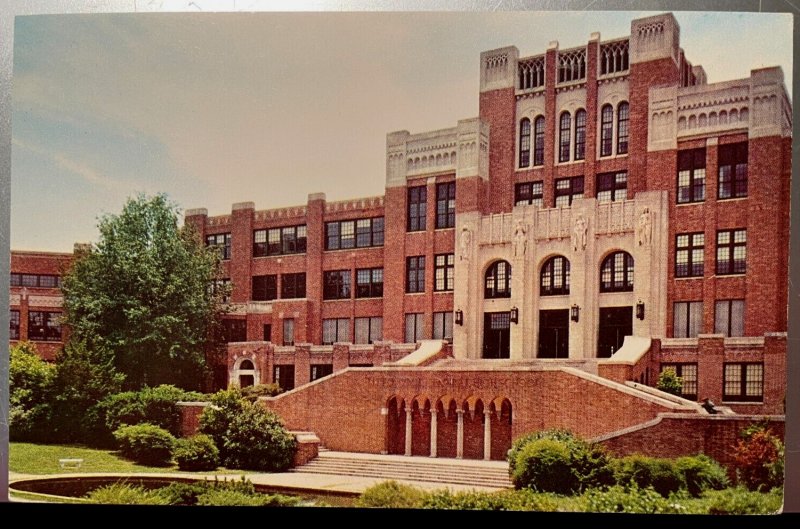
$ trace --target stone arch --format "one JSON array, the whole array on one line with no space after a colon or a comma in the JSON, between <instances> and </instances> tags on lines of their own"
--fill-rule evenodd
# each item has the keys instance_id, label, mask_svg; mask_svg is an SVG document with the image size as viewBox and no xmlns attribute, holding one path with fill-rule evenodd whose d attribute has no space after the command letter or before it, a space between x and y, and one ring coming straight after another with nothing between
<instances>
[{"instance_id":1,"label":"stone arch","mask_svg":"<svg viewBox=\"0 0 800 529\"><path fill-rule=\"evenodd\" d=\"M719 114L719 121L720 125L724 125L728 123L728 114L726 110L721 110Z\"/></svg>"},{"instance_id":2,"label":"stone arch","mask_svg":"<svg viewBox=\"0 0 800 529\"><path fill-rule=\"evenodd\" d=\"M483 459L484 453L484 433L486 417L484 413L485 407L483 400L479 397L475 396L471 396L463 401L462 406L464 408L463 419L463 457L466 459Z\"/></svg>"},{"instance_id":3,"label":"stone arch","mask_svg":"<svg viewBox=\"0 0 800 529\"><path fill-rule=\"evenodd\" d=\"M713 111L709 113L708 121L708 125L711 126L716 126L718 123L718 113Z\"/></svg>"},{"instance_id":4,"label":"stone arch","mask_svg":"<svg viewBox=\"0 0 800 529\"><path fill-rule=\"evenodd\" d=\"M261 383L259 370L255 367L254 359L249 356L243 356L234 361L232 382L240 387L247 387L257 385Z\"/></svg>"},{"instance_id":5,"label":"stone arch","mask_svg":"<svg viewBox=\"0 0 800 529\"><path fill-rule=\"evenodd\" d=\"M729 115L729 119L731 123L739 121L738 109L734 108L735 109L731 109Z\"/></svg>"},{"instance_id":6,"label":"stone arch","mask_svg":"<svg viewBox=\"0 0 800 529\"><path fill-rule=\"evenodd\" d=\"M742 107L739 112L739 119L741 122L745 122L749 120L749 112L747 107Z\"/></svg>"},{"instance_id":7,"label":"stone arch","mask_svg":"<svg viewBox=\"0 0 800 529\"><path fill-rule=\"evenodd\" d=\"M708 122L708 119L706 114L705 113L701 113L698 118L698 127L703 127L707 126Z\"/></svg>"},{"instance_id":8,"label":"stone arch","mask_svg":"<svg viewBox=\"0 0 800 529\"><path fill-rule=\"evenodd\" d=\"M386 416L386 434L387 444L386 449L388 454L403 454L405 450L405 401L400 396L392 396L387 400L386 407L387 411Z\"/></svg>"},{"instance_id":9,"label":"stone arch","mask_svg":"<svg viewBox=\"0 0 800 529\"><path fill-rule=\"evenodd\" d=\"M455 458L457 454L458 407L457 400L452 395L446 395L441 397L436 401L437 417L437 457L444 457Z\"/></svg>"},{"instance_id":10,"label":"stone arch","mask_svg":"<svg viewBox=\"0 0 800 529\"><path fill-rule=\"evenodd\" d=\"M688 123L688 129L692 129L697 127L697 117L693 114L689 116Z\"/></svg>"},{"instance_id":11,"label":"stone arch","mask_svg":"<svg viewBox=\"0 0 800 529\"><path fill-rule=\"evenodd\" d=\"M511 297L511 278L512 268L510 263L506 259L498 258L489 261L482 271L481 276L483 280L484 292L484 298L489 299Z\"/></svg>"},{"instance_id":12,"label":"stone arch","mask_svg":"<svg viewBox=\"0 0 800 529\"><path fill-rule=\"evenodd\" d=\"M538 270L537 279L539 291L539 295L568 295L570 291L569 289L570 275L570 259L561 253L549 253L539 264L536 269ZM562 258L564 260L559 263Z\"/></svg>"},{"instance_id":13,"label":"stone arch","mask_svg":"<svg viewBox=\"0 0 800 529\"><path fill-rule=\"evenodd\" d=\"M686 129L687 125L687 121L685 117L681 116L678 121L678 131L681 131Z\"/></svg>"},{"instance_id":14,"label":"stone arch","mask_svg":"<svg viewBox=\"0 0 800 529\"><path fill-rule=\"evenodd\" d=\"M627 251L618 248L614 248L604 252L601 256L599 265L600 285L600 292L628 292L633 290L635 263L633 256Z\"/></svg>"},{"instance_id":15,"label":"stone arch","mask_svg":"<svg viewBox=\"0 0 800 529\"><path fill-rule=\"evenodd\" d=\"M490 456L492 460L505 460L506 455L512 444L513 422L513 407L509 398L505 397L497 397L491 401L492 414L491 415L491 445Z\"/></svg>"}]
</instances>

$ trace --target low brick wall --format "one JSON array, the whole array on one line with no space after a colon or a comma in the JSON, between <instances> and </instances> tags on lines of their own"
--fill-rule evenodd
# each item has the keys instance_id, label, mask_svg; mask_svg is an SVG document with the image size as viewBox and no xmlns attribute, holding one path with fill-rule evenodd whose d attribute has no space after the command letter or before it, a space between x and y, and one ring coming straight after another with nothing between
<instances>
[{"instance_id":1,"label":"low brick wall","mask_svg":"<svg viewBox=\"0 0 800 529\"><path fill-rule=\"evenodd\" d=\"M655 457L671 458L702 453L714 458L732 473L734 469L733 450L741 431L754 423L768 421L769 426L776 435L783 438L785 430L785 416L743 415L701 415L661 413L652 421L605 435L594 439L614 454L620 456L639 454Z\"/></svg>"},{"instance_id":2,"label":"low brick wall","mask_svg":"<svg viewBox=\"0 0 800 529\"><path fill-rule=\"evenodd\" d=\"M182 437L190 437L198 432L200 416L204 410L211 403L205 402L179 402L178 405L181 415L181 424L180 433Z\"/></svg>"},{"instance_id":3,"label":"low brick wall","mask_svg":"<svg viewBox=\"0 0 800 529\"><path fill-rule=\"evenodd\" d=\"M318 456L319 452L320 440L313 432L289 432L294 435L297 442L297 449L294 456L292 467L298 467L304 465Z\"/></svg>"}]
</instances>

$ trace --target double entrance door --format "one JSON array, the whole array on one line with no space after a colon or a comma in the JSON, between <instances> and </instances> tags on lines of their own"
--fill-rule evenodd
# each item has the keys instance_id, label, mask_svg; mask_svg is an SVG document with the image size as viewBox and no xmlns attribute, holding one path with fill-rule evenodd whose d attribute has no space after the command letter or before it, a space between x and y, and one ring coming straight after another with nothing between
<instances>
[{"instance_id":1,"label":"double entrance door","mask_svg":"<svg viewBox=\"0 0 800 529\"><path fill-rule=\"evenodd\" d=\"M608 358L614 353L621 348L625 336L632 335L632 307L629 306L625 307L600 307L600 316L598 337L597 358Z\"/></svg>"},{"instance_id":2,"label":"double entrance door","mask_svg":"<svg viewBox=\"0 0 800 529\"><path fill-rule=\"evenodd\" d=\"M484 314L484 329L483 352L483 358L491 359L510 358L510 312L492 312Z\"/></svg>"}]
</instances>

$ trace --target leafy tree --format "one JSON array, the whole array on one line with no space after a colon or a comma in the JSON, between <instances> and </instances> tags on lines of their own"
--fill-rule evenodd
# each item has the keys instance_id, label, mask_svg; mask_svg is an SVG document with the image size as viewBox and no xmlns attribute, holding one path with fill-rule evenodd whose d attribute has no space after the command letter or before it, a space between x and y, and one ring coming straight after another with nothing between
<instances>
[{"instance_id":1,"label":"leafy tree","mask_svg":"<svg viewBox=\"0 0 800 529\"><path fill-rule=\"evenodd\" d=\"M41 440L47 437L48 430L47 425L52 414L51 401L55 369L53 365L43 360L38 356L35 346L27 342L22 342L10 348L9 367L9 432L11 440Z\"/></svg>"},{"instance_id":2,"label":"leafy tree","mask_svg":"<svg viewBox=\"0 0 800 529\"><path fill-rule=\"evenodd\" d=\"M145 385L174 384L184 388L199 388L207 374L205 358L214 345L215 327L221 308L221 299L225 293L210 287L217 276L220 254L215 248L206 248L190 226L178 227L178 208L161 193L153 197L140 195L127 201L119 215L104 215L99 221L100 241L79 256L63 280L65 317L74 337L82 340L89 349L101 349L110 352L116 370L125 375L125 389L137 389Z\"/></svg>"},{"instance_id":3,"label":"leafy tree","mask_svg":"<svg viewBox=\"0 0 800 529\"><path fill-rule=\"evenodd\" d=\"M682 392L683 382L682 378L677 376L676 371L672 368L666 368L659 376L656 387L660 390L676 396L681 396Z\"/></svg>"}]
</instances>

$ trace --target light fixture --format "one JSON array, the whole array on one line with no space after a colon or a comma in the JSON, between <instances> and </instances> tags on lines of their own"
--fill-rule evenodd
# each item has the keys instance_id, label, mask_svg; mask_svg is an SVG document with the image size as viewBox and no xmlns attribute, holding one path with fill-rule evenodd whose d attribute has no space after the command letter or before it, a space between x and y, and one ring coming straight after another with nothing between
<instances>
[{"instance_id":1,"label":"light fixture","mask_svg":"<svg viewBox=\"0 0 800 529\"><path fill-rule=\"evenodd\" d=\"M510 310L510 322L516 324L518 323L519 313L519 311L517 307L512 307Z\"/></svg>"},{"instance_id":2,"label":"light fixture","mask_svg":"<svg viewBox=\"0 0 800 529\"><path fill-rule=\"evenodd\" d=\"M459 325L463 325L463 313L460 309L455 311L455 324Z\"/></svg>"},{"instance_id":3,"label":"light fixture","mask_svg":"<svg viewBox=\"0 0 800 529\"><path fill-rule=\"evenodd\" d=\"M639 300L636 305L636 315L637 319L642 320L644 320L645 316L645 304L640 300Z\"/></svg>"},{"instance_id":4,"label":"light fixture","mask_svg":"<svg viewBox=\"0 0 800 529\"><path fill-rule=\"evenodd\" d=\"M579 316L580 308L577 304L573 304L571 308L571 319L574 323L579 321Z\"/></svg>"}]
</instances>

